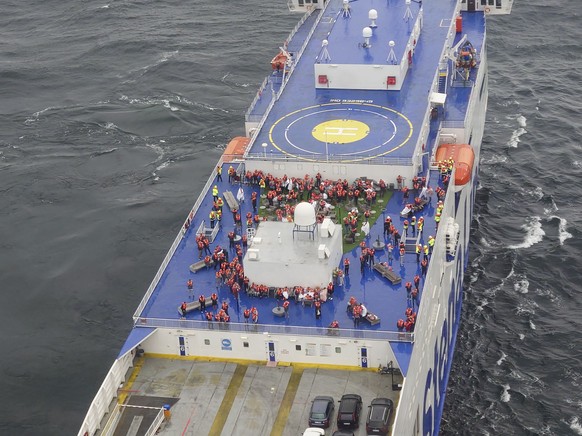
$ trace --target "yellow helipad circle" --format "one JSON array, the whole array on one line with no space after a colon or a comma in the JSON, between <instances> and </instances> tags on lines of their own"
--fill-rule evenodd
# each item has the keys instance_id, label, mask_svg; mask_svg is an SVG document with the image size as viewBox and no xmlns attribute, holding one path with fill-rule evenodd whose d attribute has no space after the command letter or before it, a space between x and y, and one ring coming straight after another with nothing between
<instances>
[{"instance_id":1,"label":"yellow helipad circle","mask_svg":"<svg viewBox=\"0 0 582 436\"><path fill-rule=\"evenodd\" d=\"M334 120L326 121L319 124L312 130L312 136L321 142L343 144L358 141L364 138L369 134L370 130L368 125L360 121L345 119L336 119Z\"/></svg>"}]
</instances>

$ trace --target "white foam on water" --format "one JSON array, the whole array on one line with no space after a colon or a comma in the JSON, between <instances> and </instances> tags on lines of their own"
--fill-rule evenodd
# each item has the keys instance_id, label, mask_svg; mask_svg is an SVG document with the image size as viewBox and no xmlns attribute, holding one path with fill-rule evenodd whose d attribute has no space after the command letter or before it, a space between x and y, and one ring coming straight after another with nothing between
<instances>
[{"instance_id":1,"label":"white foam on water","mask_svg":"<svg viewBox=\"0 0 582 436\"><path fill-rule=\"evenodd\" d=\"M507 143L507 145L511 148L517 148L519 143L520 142L521 142L519 138L527 132L526 130L522 128L518 128L514 132L513 131L510 139Z\"/></svg>"},{"instance_id":2,"label":"white foam on water","mask_svg":"<svg viewBox=\"0 0 582 436\"><path fill-rule=\"evenodd\" d=\"M502 350L501 355L501 356L496 363L498 364L496 365L501 365L506 359L507 356Z\"/></svg>"},{"instance_id":3,"label":"white foam on water","mask_svg":"<svg viewBox=\"0 0 582 436\"><path fill-rule=\"evenodd\" d=\"M523 294L527 294L529 291L529 281L524 277L523 279L517 280L514 284L514 289L515 291Z\"/></svg>"},{"instance_id":4,"label":"white foam on water","mask_svg":"<svg viewBox=\"0 0 582 436\"><path fill-rule=\"evenodd\" d=\"M525 128L527 124L527 119L519 113L516 118L517 123L520 127L518 129L514 130L509 141L508 141L507 145L512 148L517 148L521 136L527 133L527 131Z\"/></svg>"},{"instance_id":5,"label":"white foam on water","mask_svg":"<svg viewBox=\"0 0 582 436\"><path fill-rule=\"evenodd\" d=\"M529 323L530 327L532 330L536 330L537 328L536 326L530 318Z\"/></svg>"},{"instance_id":6,"label":"white foam on water","mask_svg":"<svg viewBox=\"0 0 582 436\"><path fill-rule=\"evenodd\" d=\"M569 425L570 427L576 434L581 435L582 435L582 425L581 425L578 417L572 417L569 422Z\"/></svg>"},{"instance_id":7,"label":"white foam on water","mask_svg":"<svg viewBox=\"0 0 582 436\"><path fill-rule=\"evenodd\" d=\"M527 232L525 238L523 242L518 244L509 245L508 248L513 249L528 248L542 241L545 234L545 232L542 228L541 219L539 216L533 216L526 219L527 222L521 227Z\"/></svg>"},{"instance_id":8,"label":"white foam on water","mask_svg":"<svg viewBox=\"0 0 582 436\"><path fill-rule=\"evenodd\" d=\"M509 393L510 385L508 384L504 385L503 386L503 391L501 395L500 400L503 402L509 402L511 397L511 396Z\"/></svg>"},{"instance_id":9,"label":"white foam on water","mask_svg":"<svg viewBox=\"0 0 582 436\"><path fill-rule=\"evenodd\" d=\"M567 220L558 216L554 215L553 215L548 218L553 219L555 218L559 220L559 224L558 226L560 245L564 244L565 240L569 239L573 237L573 235L566 230L567 226Z\"/></svg>"},{"instance_id":10,"label":"white foam on water","mask_svg":"<svg viewBox=\"0 0 582 436\"><path fill-rule=\"evenodd\" d=\"M559 210L556 204L552 198L551 203L551 207L547 208L544 208L544 213L545 215L549 215L558 211Z\"/></svg>"},{"instance_id":11,"label":"white foam on water","mask_svg":"<svg viewBox=\"0 0 582 436\"><path fill-rule=\"evenodd\" d=\"M45 113L49 111L59 109L58 107L54 107L50 106L34 113L26 119L24 123L25 125L29 125L37 121L38 121L39 117Z\"/></svg>"},{"instance_id":12,"label":"white foam on water","mask_svg":"<svg viewBox=\"0 0 582 436\"><path fill-rule=\"evenodd\" d=\"M524 340L525 336L525 334L520 333L519 335L519 339L522 340Z\"/></svg>"}]
</instances>

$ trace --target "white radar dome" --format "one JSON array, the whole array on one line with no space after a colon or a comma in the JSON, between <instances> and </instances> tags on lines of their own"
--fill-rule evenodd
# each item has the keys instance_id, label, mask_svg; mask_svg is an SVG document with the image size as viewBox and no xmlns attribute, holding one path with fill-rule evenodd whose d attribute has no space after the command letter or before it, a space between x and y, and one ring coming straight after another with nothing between
<instances>
[{"instance_id":1,"label":"white radar dome","mask_svg":"<svg viewBox=\"0 0 582 436\"><path fill-rule=\"evenodd\" d=\"M310 203L306 202L301 202L295 207L294 218L294 224L301 226L310 226L316 223L315 209Z\"/></svg>"},{"instance_id":2,"label":"white radar dome","mask_svg":"<svg viewBox=\"0 0 582 436\"><path fill-rule=\"evenodd\" d=\"M372 29L369 27L364 27L362 33L362 34L364 38L368 38L372 37L373 33Z\"/></svg>"},{"instance_id":3,"label":"white radar dome","mask_svg":"<svg viewBox=\"0 0 582 436\"><path fill-rule=\"evenodd\" d=\"M376 10L374 9L371 9L370 8L368 16L370 18L368 19L375 20L378 18L378 14Z\"/></svg>"}]
</instances>

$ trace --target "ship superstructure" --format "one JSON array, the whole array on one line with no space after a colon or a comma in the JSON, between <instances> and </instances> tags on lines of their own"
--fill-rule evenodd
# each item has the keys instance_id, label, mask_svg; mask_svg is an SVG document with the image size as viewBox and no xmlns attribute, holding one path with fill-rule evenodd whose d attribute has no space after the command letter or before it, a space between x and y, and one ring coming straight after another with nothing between
<instances>
[{"instance_id":1,"label":"ship superstructure","mask_svg":"<svg viewBox=\"0 0 582 436\"><path fill-rule=\"evenodd\" d=\"M160 430L169 434L248 434L250 422L261 421L253 434L296 434L299 427L306 427L305 405L312 397L334 388L324 378L335 374L335 385L364 393L366 404L375 396L390 396L397 405L390 430L393 435L437 434L461 310L462 288L487 102L486 15L511 12L511 0L392 0L324 1L291 0L288 6L304 15L271 62L271 70L245 116L245 137L233 139L192 209L134 315L134 327L89 410L79 434L114 434L132 428L136 435ZM266 409L247 405L254 380ZM196 393L197 382L216 391L212 399ZM323 377L317 389L306 389L307 379L316 380ZM379 366L391 375L390 382L374 373ZM273 379L265 395L260 380ZM207 375L221 367L214 380ZM245 413L259 414L252 421Z\"/></svg>"}]
</instances>

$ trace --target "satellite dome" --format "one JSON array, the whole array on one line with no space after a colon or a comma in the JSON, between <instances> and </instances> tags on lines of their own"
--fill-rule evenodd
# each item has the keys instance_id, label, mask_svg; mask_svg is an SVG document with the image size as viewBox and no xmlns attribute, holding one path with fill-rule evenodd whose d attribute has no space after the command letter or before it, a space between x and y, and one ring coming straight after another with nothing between
<instances>
[{"instance_id":1,"label":"satellite dome","mask_svg":"<svg viewBox=\"0 0 582 436\"><path fill-rule=\"evenodd\" d=\"M301 202L295 207L294 218L294 223L299 226L310 226L316 223L315 209L310 203L306 202Z\"/></svg>"}]
</instances>

